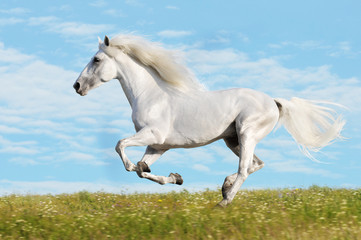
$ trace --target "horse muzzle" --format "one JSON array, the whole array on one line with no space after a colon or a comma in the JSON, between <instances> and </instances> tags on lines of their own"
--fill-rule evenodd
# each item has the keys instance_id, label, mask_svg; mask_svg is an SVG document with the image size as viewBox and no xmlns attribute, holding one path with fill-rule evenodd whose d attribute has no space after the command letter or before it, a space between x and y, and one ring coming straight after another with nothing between
<instances>
[{"instance_id":1,"label":"horse muzzle","mask_svg":"<svg viewBox=\"0 0 361 240\"><path fill-rule=\"evenodd\" d=\"M87 94L85 90L84 92L81 88L81 85L78 81L74 83L73 87L78 94L82 96L85 96Z\"/></svg>"}]
</instances>

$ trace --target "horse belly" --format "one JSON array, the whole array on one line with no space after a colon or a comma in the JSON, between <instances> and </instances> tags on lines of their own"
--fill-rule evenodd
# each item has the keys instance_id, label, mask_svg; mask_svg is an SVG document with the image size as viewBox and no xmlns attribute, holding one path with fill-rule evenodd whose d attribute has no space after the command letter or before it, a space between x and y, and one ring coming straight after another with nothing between
<instances>
[{"instance_id":1,"label":"horse belly","mask_svg":"<svg viewBox=\"0 0 361 240\"><path fill-rule=\"evenodd\" d=\"M165 140L164 144L171 148L189 148L203 146L225 137L234 135L236 134L234 121L240 111L227 110L227 107L218 107L213 106L212 108L198 108L190 109L194 111L183 112L174 122L173 127Z\"/></svg>"},{"instance_id":2,"label":"horse belly","mask_svg":"<svg viewBox=\"0 0 361 240\"><path fill-rule=\"evenodd\" d=\"M194 130L193 132L180 132L174 133L165 140L164 145L170 148L189 148L198 147L206 145L223 138L230 136L236 135L234 124L230 124L228 127L224 128L217 129L216 131L209 131L213 129L207 129L203 131Z\"/></svg>"}]
</instances>

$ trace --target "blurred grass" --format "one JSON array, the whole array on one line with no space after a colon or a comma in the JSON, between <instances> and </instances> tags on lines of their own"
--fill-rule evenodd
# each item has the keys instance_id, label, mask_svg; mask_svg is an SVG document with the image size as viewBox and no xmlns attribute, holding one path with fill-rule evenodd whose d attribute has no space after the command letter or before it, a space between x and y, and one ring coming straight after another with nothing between
<instances>
[{"instance_id":1,"label":"blurred grass","mask_svg":"<svg viewBox=\"0 0 361 240\"><path fill-rule=\"evenodd\" d=\"M213 208L221 199L221 191L207 191L195 193L184 191L179 193L155 194L134 194L130 195L120 194L79 192L74 194L50 195L28 195L24 196L14 195L0 197L0 239L328 239L361 239L361 189L337 189L313 186L307 189L243 190L239 192L231 205L224 209Z\"/></svg>"}]
</instances>

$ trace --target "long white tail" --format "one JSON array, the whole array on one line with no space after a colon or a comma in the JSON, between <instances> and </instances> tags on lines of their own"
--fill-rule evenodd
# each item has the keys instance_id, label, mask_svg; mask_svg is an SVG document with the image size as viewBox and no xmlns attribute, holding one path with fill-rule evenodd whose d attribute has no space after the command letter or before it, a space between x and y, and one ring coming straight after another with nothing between
<instances>
[{"instance_id":1,"label":"long white tail","mask_svg":"<svg viewBox=\"0 0 361 240\"><path fill-rule=\"evenodd\" d=\"M286 129L300 146L304 154L312 159L314 159L309 152L309 150L317 152L323 147L330 144L334 139L342 139L341 132L345 123L341 116L336 114L334 110L320 104L339 105L329 102L315 101L311 101L298 98L292 98L290 101L280 98L275 99L280 111L280 118L279 123L284 125Z\"/></svg>"}]
</instances>

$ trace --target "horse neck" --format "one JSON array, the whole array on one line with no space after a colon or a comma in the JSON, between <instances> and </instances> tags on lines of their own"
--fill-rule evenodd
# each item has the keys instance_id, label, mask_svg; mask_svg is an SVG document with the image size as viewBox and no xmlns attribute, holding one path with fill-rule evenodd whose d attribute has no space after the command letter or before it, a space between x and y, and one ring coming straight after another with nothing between
<instances>
[{"instance_id":1,"label":"horse neck","mask_svg":"<svg viewBox=\"0 0 361 240\"><path fill-rule=\"evenodd\" d=\"M135 60L129 57L126 62L122 61L119 65L118 74L118 79L129 102L132 107L136 104L147 103L149 100L149 95L154 94L160 94L163 92L160 86L162 80L158 77L156 73L150 68L146 67Z\"/></svg>"}]
</instances>

